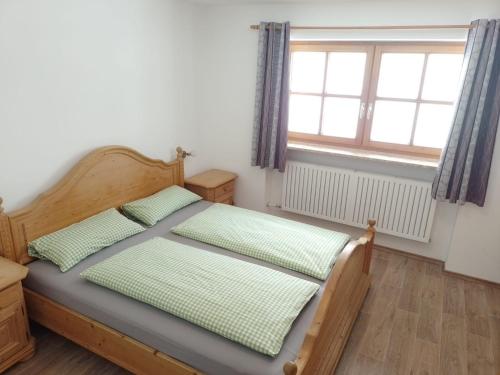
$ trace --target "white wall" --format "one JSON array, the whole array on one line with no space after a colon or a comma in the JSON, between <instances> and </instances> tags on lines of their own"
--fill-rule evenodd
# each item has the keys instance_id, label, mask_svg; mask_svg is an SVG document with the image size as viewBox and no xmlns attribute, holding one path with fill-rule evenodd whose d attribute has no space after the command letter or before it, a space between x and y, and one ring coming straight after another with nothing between
<instances>
[{"instance_id":1,"label":"white wall","mask_svg":"<svg viewBox=\"0 0 500 375\"><path fill-rule=\"evenodd\" d=\"M289 20L295 24L338 25L464 23L479 17L500 17L499 0L419 1L336 2L310 4L194 5L181 0L0 0L0 192L7 210L18 208L49 187L89 150L102 145L117 144L129 145L148 155L164 159L174 158L174 147L179 144L194 151L196 157L186 161L187 176L205 167L225 168L239 173L236 202L245 207L266 210L266 201L279 202L280 176L249 166L256 72L257 33L247 27L262 20ZM500 201L500 155L496 152L486 207L439 205L430 245L379 235L378 243L446 261L449 270L500 282L499 211L495 209ZM359 167L369 170L428 179L433 175L414 169L401 169L366 163ZM294 37L369 37L374 34L329 35L305 33ZM456 38L464 35L461 30L438 34L428 33L424 37ZM396 35L390 33L376 36L386 38L418 38L423 34L413 32ZM346 165L346 160L315 158L315 163ZM326 226L333 224L303 217L298 218ZM308 157L295 153L290 157L302 160ZM338 228L358 235L358 229Z\"/></svg>"},{"instance_id":2,"label":"white wall","mask_svg":"<svg viewBox=\"0 0 500 375\"><path fill-rule=\"evenodd\" d=\"M497 131L496 148L494 152L490 175L489 186L484 207L478 207L472 204L467 204L459 208L457 219L445 268L450 271L465 274L500 283L500 166L500 131Z\"/></svg>"},{"instance_id":3,"label":"white wall","mask_svg":"<svg viewBox=\"0 0 500 375\"><path fill-rule=\"evenodd\" d=\"M188 148L196 148L197 135L193 109L193 38L194 6L181 1L165 0L0 0L0 192L7 210L15 209L30 201L38 193L49 187L69 169L76 161L90 150L102 145L118 144L131 146L150 156L168 160L174 157L175 145L180 144ZM188 174L196 169L196 160L187 163Z\"/></svg>"},{"instance_id":4,"label":"white wall","mask_svg":"<svg viewBox=\"0 0 500 375\"><path fill-rule=\"evenodd\" d=\"M198 16L198 40L196 74L198 89L198 122L202 124L201 133L203 141L200 151L206 166L230 169L239 174L236 199L237 204L254 209L265 210L266 201L279 202L280 177L249 166L254 102L257 49L257 32L249 30L249 25L264 20L284 21L288 20L297 25L357 25L400 24L463 24L477 18L500 17L500 4L499 0L461 1L407 1L367 2L337 2L326 4L286 4L222 5L201 7ZM452 250L447 268L469 275L499 281L500 272L492 273L491 268L500 269L500 261L493 254L500 254L499 246L491 239L486 240L475 233L475 227L486 227L485 220L491 220L491 212L467 206L459 210L457 206L439 203L431 243L425 244L379 235L378 243L429 257L447 260L451 242ZM422 35L426 38L465 38L464 31L423 33L419 32L376 35L381 38L414 39ZM294 33L295 38L342 37L369 38L361 33L350 35L300 34ZM462 246L463 241L456 232L461 230L471 243L483 243L481 253L475 253L470 247ZM500 182L492 181L490 188L491 195L499 196L497 200L490 199L490 211L494 210L493 206L500 198ZM334 224L299 216L295 218L323 225L338 227ZM409 168L406 173L417 178L419 171ZM324 164L343 163L336 158L332 158ZM376 171L380 166L364 165L365 169ZM360 231L347 227L339 228L356 234ZM306 157L295 154L293 158L302 160ZM500 168L500 159L492 168ZM476 262L469 262L469 257L476 257ZM274 213L284 214L274 209ZM400 171L392 170L397 175Z\"/></svg>"}]
</instances>

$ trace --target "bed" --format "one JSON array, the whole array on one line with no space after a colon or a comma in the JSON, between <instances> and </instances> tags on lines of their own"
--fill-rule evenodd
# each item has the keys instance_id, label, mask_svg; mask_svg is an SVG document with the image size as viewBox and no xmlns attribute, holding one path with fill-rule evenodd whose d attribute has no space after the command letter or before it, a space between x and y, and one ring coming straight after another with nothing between
<instances>
[{"instance_id":1,"label":"bed","mask_svg":"<svg viewBox=\"0 0 500 375\"><path fill-rule=\"evenodd\" d=\"M359 239L348 243L339 256L327 280L321 283L321 289L302 312L294 324L277 358L269 358L154 308L104 288L84 282L77 276L84 269L136 243L157 235L196 247L273 268L307 280L311 277L232 252L169 233L168 229L209 206L208 202L195 203L173 214L145 232L98 252L77 265L75 269L63 274L51 263L33 260L27 253L27 243L40 236L57 230L109 208L118 207L126 202L147 196L174 184L184 186L183 150L179 148L177 159L168 163L148 158L126 147L112 146L95 150L83 159L57 184L26 207L10 214L0 213L0 255L30 267L30 275L23 285L30 318L39 323L134 373L206 374L330 374L334 371L369 286L370 279L369 270L374 237L374 222L370 221L366 234Z\"/></svg>"}]
</instances>

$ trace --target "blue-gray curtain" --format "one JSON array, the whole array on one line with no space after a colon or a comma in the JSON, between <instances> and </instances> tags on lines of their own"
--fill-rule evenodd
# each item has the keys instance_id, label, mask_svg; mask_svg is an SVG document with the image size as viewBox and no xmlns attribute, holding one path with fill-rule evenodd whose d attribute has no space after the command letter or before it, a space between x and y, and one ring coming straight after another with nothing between
<instances>
[{"instance_id":1,"label":"blue-gray curtain","mask_svg":"<svg viewBox=\"0 0 500 375\"><path fill-rule=\"evenodd\" d=\"M492 20L482 19L472 22L468 36L464 58L463 85L456 106L455 116L447 144L443 152L437 174L434 181L432 193L434 198L460 204L471 202L480 206L484 205L500 112L500 20Z\"/></svg>"},{"instance_id":2,"label":"blue-gray curtain","mask_svg":"<svg viewBox=\"0 0 500 375\"><path fill-rule=\"evenodd\" d=\"M251 162L253 166L267 167L284 171L286 158L288 118L289 82L289 51L290 27L289 23L260 22L259 31L257 81L256 89Z\"/></svg>"}]
</instances>

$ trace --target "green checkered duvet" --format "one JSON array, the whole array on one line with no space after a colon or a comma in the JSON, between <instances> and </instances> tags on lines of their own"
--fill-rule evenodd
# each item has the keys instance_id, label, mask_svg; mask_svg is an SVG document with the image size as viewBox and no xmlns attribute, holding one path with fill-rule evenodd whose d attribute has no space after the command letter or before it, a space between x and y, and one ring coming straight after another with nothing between
<instances>
[{"instance_id":1,"label":"green checkered duvet","mask_svg":"<svg viewBox=\"0 0 500 375\"><path fill-rule=\"evenodd\" d=\"M222 204L215 204L171 229L176 234L227 249L324 280L327 278L337 256L350 239L349 235L332 231L317 227L250 210Z\"/></svg>"},{"instance_id":2,"label":"green checkered duvet","mask_svg":"<svg viewBox=\"0 0 500 375\"><path fill-rule=\"evenodd\" d=\"M97 264L83 272L81 276L90 281L156 307L264 354L274 356L278 354L284 339L296 317L319 288L317 284L264 267L202 250L157 237L141 244L130 248Z\"/></svg>"}]
</instances>

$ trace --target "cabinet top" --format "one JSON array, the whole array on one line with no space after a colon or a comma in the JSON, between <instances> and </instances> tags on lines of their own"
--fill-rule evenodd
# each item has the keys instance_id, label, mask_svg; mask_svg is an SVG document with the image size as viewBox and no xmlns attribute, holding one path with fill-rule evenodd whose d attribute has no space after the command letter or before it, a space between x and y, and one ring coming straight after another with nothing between
<instances>
[{"instance_id":1,"label":"cabinet top","mask_svg":"<svg viewBox=\"0 0 500 375\"><path fill-rule=\"evenodd\" d=\"M15 283L23 279L27 276L28 272L28 268L24 266L14 262L0 256L0 291Z\"/></svg>"},{"instance_id":2,"label":"cabinet top","mask_svg":"<svg viewBox=\"0 0 500 375\"><path fill-rule=\"evenodd\" d=\"M215 188L219 186L235 179L237 175L231 172L216 169L212 169L201 173L185 179L186 184L194 185L206 188Z\"/></svg>"}]
</instances>

